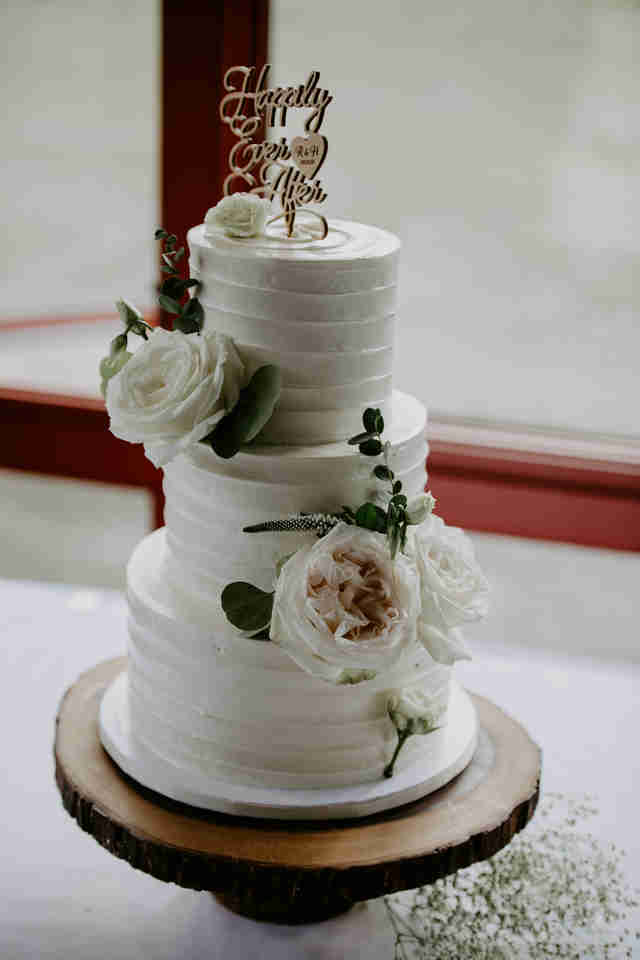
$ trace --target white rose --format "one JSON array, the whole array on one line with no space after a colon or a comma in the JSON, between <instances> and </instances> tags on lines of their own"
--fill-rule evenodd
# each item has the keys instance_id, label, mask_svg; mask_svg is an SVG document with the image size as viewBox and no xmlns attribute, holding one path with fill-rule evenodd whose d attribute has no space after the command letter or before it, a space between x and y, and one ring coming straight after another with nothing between
<instances>
[{"instance_id":1,"label":"white rose","mask_svg":"<svg viewBox=\"0 0 640 960\"><path fill-rule=\"evenodd\" d=\"M205 237L207 233L207 226L221 227L228 236L246 238L263 234L267 219L272 211L271 202L252 193L236 193L225 197L214 207L209 210L205 217Z\"/></svg>"},{"instance_id":2,"label":"white rose","mask_svg":"<svg viewBox=\"0 0 640 960\"><path fill-rule=\"evenodd\" d=\"M303 670L337 683L346 675L358 676L357 671L380 671L392 666L415 639L419 603L417 574L414 566L405 556L398 556L392 565L386 538L363 528L339 523L323 538L298 550L283 567L276 585L270 635Z\"/></svg>"},{"instance_id":3,"label":"white rose","mask_svg":"<svg viewBox=\"0 0 640 960\"><path fill-rule=\"evenodd\" d=\"M422 607L418 628L420 640L435 660L444 663L452 663L457 659L468 658L469 654L459 631L455 629L463 623L480 619L487 613L489 586L475 558L472 543L460 528L448 527L440 517L431 515L426 523L414 529L412 541L416 564L419 572Z\"/></svg>"},{"instance_id":4,"label":"white rose","mask_svg":"<svg viewBox=\"0 0 640 960\"><path fill-rule=\"evenodd\" d=\"M118 437L126 441L144 443L146 456L158 467L165 465L188 447L205 437L222 417L236 405L244 379L244 366L230 338L212 331L190 334L156 328L120 371L108 383L106 404L110 419L110 429Z\"/></svg>"},{"instance_id":5,"label":"white rose","mask_svg":"<svg viewBox=\"0 0 640 960\"><path fill-rule=\"evenodd\" d=\"M458 660L471 659L471 653L460 629L454 628L447 630L441 630L428 624L424 619L420 619L418 625L418 639L436 662L449 665Z\"/></svg>"}]
</instances>

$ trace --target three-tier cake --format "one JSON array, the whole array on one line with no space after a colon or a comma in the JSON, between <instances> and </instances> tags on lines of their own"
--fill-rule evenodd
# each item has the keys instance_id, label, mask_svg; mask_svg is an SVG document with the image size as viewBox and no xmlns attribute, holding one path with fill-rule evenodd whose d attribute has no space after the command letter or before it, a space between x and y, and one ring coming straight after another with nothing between
<instances>
[{"instance_id":1,"label":"three-tier cake","mask_svg":"<svg viewBox=\"0 0 640 960\"><path fill-rule=\"evenodd\" d=\"M232 343L243 366L243 383L265 364L279 368L283 384L275 410L260 435L231 458L223 458L206 442L192 442L164 465L165 527L144 538L128 565L129 666L102 712L102 738L111 755L137 780L175 798L226 811L286 816L288 792L296 815L363 813L416 798L452 778L470 759L477 734L472 706L452 680L452 662L466 653L457 626L480 615L486 585L459 530L446 539L435 515L410 530L396 559L380 562L389 575L375 571L366 543L377 537L386 550L384 533L340 522L344 538L329 558L332 572L347 558L359 583L374 584L365 599L351 598L344 574L335 589L342 625L322 605L330 594L333 573L309 574L296 623L288 619L278 580L318 549L318 532L298 529L252 534L242 528L294 515L338 516L344 505L383 504L382 486L371 461L346 441L362 429L363 410L375 410L385 422L384 468L406 506L422 496L426 485L426 410L416 399L391 388L399 242L392 234L373 227L334 219L325 238L290 239L281 232L246 238L235 238L208 223L189 231L190 270L205 317L202 332L174 335L201 338L214 332ZM220 601L226 584L233 581L252 584L266 594L275 590L280 626L253 636L231 624ZM324 646L295 651L300 624L323 635ZM151 408L166 387L161 367L140 410ZM419 735L409 737L390 780L383 775L408 728ZM365 546L349 547L350 531L361 532ZM394 654L379 654L394 630ZM400 602L394 592L400 580L407 597Z\"/></svg>"}]
</instances>

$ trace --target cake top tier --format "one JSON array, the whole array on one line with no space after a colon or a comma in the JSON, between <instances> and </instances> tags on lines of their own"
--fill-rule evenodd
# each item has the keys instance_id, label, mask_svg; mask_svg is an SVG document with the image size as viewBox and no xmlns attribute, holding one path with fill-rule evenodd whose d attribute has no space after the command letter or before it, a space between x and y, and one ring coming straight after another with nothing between
<instances>
[{"instance_id":1,"label":"cake top tier","mask_svg":"<svg viewBox=\"0 0 640 960\"><path fill-rule=\"evenodd\" d=\"M291 290L312 293L342 293L375 289L395 284L400 241L393 234L376 227L343 220L330 220L328 235L323 239L290 239L283 228L272 228L267 235L245 238L234 238L203 224L190 230L188 236L192 267L201 274L261 289Z\"/></svg>"}]
</instances>

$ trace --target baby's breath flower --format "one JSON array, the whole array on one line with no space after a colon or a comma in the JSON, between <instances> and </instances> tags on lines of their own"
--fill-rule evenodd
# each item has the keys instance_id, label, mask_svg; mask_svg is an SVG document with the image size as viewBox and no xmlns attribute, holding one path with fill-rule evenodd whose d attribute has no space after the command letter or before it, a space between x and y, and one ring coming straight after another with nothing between
<instances>
[{"instance_id":1,"label":"baby's breath flower","mask_svg":"<svg viewBox=\"0 0 640 960\"><path fill-rule=\"evenodd\" d=\"M494 857L420 889L386 898L386 907L396 937L395 960L543 960L547 958L614 960L632 957L632 943L639 936L630 929L629 912L639 906L625 879L621 864L624 853L613 845L605 847L584 829L581 822L597 814L589 797L579 800L548 794L533 824Z\"/></svg>"}]
</instances>

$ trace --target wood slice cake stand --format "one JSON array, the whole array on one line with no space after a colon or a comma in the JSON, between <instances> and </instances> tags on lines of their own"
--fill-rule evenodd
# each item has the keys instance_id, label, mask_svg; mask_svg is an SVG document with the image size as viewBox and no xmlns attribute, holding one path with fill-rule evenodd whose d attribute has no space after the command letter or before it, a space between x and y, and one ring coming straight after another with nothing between
<instances>
[{"instance_id":1,"label":"wood slice cake stand","mask_svg":"<svg viewBox=\"0 0 640 960\"><path fill-rule=\"evenodd\" d=\"M117 767L99 742L98 717L102 694L127 662L120 658L102 663L80 677L65 695L57 716L55 746L56 780L67 812L108 851L154 877L190 889L211 891L226 907L253 919L289 924L313 922L343 913L357 902L430 883L497 852L530 820L538 802L541 766L540 750L521 726L486 699L473 695L480 725L479 743L470 765L455 780L423 799L383 813L357 819L322 821L261 820L206 811L175 802L137 784Z\"/></svg>"}]
</instances>

